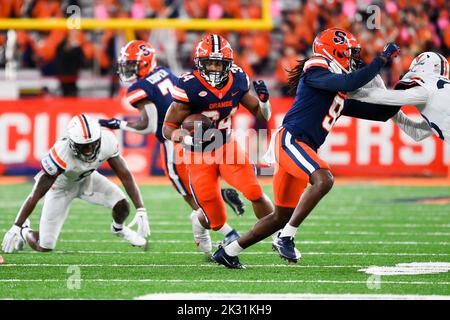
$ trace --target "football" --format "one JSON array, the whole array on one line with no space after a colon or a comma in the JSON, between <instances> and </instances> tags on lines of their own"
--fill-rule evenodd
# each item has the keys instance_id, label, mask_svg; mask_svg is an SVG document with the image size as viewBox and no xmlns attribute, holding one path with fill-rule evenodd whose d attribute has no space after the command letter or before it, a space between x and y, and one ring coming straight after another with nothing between
<instances>
[{"instance_id":1,"label":"football","mask_svg":"<svg viewBox=\"0 0 450 320\"><path fill-rule=\"evenodd\" d=\"M212 120L202 114L192 114L187 117L186 117L182 123L181 128L186 130L191 134L189 135L193 135L194 133L195 128L199 128L201 125L203 132L211 128L212 124Z\"/></svg>"}]
</instances>

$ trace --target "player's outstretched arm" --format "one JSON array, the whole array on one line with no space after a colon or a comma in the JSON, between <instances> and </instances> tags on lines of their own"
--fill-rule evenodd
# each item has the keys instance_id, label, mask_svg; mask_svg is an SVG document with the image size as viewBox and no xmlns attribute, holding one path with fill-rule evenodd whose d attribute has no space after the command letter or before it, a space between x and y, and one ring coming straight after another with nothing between
<instances>
[{"instance_id":1,"label":"player's outstretched arm","mask_svg":"<svg viewBox=\"0 0 450 320\"><path fill-rule=\"evenodd\" d=\"M127 193L130 197L136 209L136 214L132 221L128 226L130 228L136 224L138 225L138 234L145 238L151 234L149 223L148 221L147 210L145 209L140 190L137 185L132 174L128 168L126 163L122 156L118 155L118 156L108 159L108 163L121 181Z\"/></svg>"},{"instance_id":2,"label":"player's outstretched arm","mask_svg":"<svg viewBox=\"0 0 450 320\"><path fill-rule=\"evenodd\" d=\"M158 119L158 115L156 107L150 100L144 99L132 105L139 110L140 114L140 118L136 121L128 121L120 120L115 118L107 119L100 119L99 122L101 126L106 127L112 129L120 129L141 134L152 134L156 132L157 128Z\"/></svg>"},{"instance_id":3,"label":"player's outstretched arm","mask_svg":"<svg viewBox=\"0 0 450 320\"><path fill-rule=\"evenodd\" d=\"M170 106L166 114L162 130L163 135L167 140L171 140L178 143L183 142L184 138L189 136L189 133L186 131L179 128L183 122L183 120L191 114L191 111L189 105L177 102L173 102Z\"/></svg>"},{"instance_id":4,"label":"player's outstretched arm","mask_svg":"<svg viewBox=\"0 0 450 320\"><path fill-rule=\"evenodd\" d=\"M336 92L342 91L347 92L355 91L370 82L379 72L384 65L399 54L400 50L398 46L392 43L388 43L385 47L382 53L369 64L360 69L348 74L339 74L333 73L327 69L320 67L312 67L315 71L311 73L305 78L305 82L309 85L316 88L329 91Z\"/></svg>"},{"instance_id":5,"label":"player's outstretched arm","mask_svg":"<svg viewBox=\"0 0 450 320\"><path fill-rule=\"evenodd\" d=\"M2 250L7 253L11 253L16 250L20 250L18 244L22 242L21 248L23 246L23 242L21 233L22 227L27 219L31 214L39 200L43 197L53 184L56 179L56 175L55 177L47 175L42 171L41 171L35 184L31 192L21 207L17 216L15 222L5 235L2 242Z\"/></svg>"},{"instance_id":6,"label":"player's outstretched arm","mask_svg":"<svg viewBox=\"0 0 450 320\"><path fill-rule=\"evenodd\" d=\"M396 105L394 106L412 105L416 106L419 110L423 110L427 101L428 97L428 92L424 87L418 86L410 89L404 90L387 90L379 88L369 89L362 89L350 94L349 98L357 100L364 102L372 103L382 105Z\"/></svg>"},{"instance_id":7,"label":"player's outstretched arm","mask_svg":"<svg viewBox=\"0 0 450 320\"><path fill-rule=\"evenodd\" d=\"M41 171L38 175L38 179L35 184L31 192L25 201L20 209L15 222L15 225L22 227L23 224L30 215L39 201L48 191L56 180L57 176L52 176L48 175Z\"/></svg>"},{"instance_id":8,"label":"player's outstretched arm","mask_svg":"<svg viewBox=\"0 0 450 320\"><path fill-rule=\"evenodd\" d=\"M405 114L400 110L392 119L399 127L405 133L410 137L417 142L422 140L433 135L433 131L426 120L422 118L418 120L412 119Z\"/></svg>"},{"instance_id":9,"label":"player's outstretched arm","mask_svg":"<svg viewBox=\"0 0 450 320\"><path fill-rule=\"evenodd\" d=\"M112 169L115 173L122 183L127 193L130 197L136 209L144 208L144 205L140 191L134 179L134 178L125 161L121 155L117 155L119 156L113 157L108 159L108 162Z\"/></svg>"},{"instance_id":10,"label":"player's outstretched arm","mask_svg":"<svg viewBox=\"0 0 450 320\"><path fill-rule=\"evenodd\" d=\"M254 96L247 92L241 99L241 104L247 109L259 120L264 121L268 121L271 116L271 106L269 100L269 92L264 82L261 80L259 81L253 81L253 84L256 94L257 92L258 98Z\"/></svg>"}]
</instances>

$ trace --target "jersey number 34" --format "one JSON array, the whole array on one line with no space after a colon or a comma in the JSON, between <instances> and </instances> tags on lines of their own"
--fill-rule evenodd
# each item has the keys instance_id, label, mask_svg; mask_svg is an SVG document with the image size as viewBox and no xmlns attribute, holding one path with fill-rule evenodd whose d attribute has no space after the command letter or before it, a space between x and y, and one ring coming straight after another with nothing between
<instances>
[{"instance_id":1,"label":"jersey number 34","mask_svg":"<svg viewBox=\"0 0 450 320\"><path fill-rule=\"evenodd\" d=\"M328 113L329 114L324 117L322 124L323 128L328 132L331 131L331 130L339 117L343 109L344 104L344 100L341 96L337 95L336 95L329 109Z\"/></svg>"}]
</instances>

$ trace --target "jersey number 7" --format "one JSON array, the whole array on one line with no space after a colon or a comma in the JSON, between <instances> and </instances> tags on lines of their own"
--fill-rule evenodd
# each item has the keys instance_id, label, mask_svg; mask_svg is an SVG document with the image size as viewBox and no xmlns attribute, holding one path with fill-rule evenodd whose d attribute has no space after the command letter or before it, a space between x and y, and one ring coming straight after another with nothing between
<instances>
[{"instance_id":1,"label":"jersey number 7","mask_svg":"<svg viewBox=\"0 0 450 320\"><path fill-rule=\"evenodd\" d=\"M328 132L330 132L334 125L337 120L341 114L344 104L344 100L341 96L337 95L336 95L331 106L330 107L328 113L324 118L322 125L324 129Z\"/></svg>"}]
</instances>

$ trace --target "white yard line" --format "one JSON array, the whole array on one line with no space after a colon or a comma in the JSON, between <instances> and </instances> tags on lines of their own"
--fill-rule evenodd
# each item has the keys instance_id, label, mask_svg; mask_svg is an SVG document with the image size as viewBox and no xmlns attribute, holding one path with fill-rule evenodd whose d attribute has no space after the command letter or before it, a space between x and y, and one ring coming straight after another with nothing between
<instances>
[{"instance_id":1,"label":"white yard line","mask_svg":"<svg viewBox=\"0 0 450 320\"><path fill-rule=\"evenodd\" d=\"M121 279L113 278L111 279L82 279L83 282L116 282L153 283L229 283L252 283L256 284L261 283L282 283L286 284L293 283L303 283L326 284L367 284L367 280L299 280L254 280L232 279L154 279ZM446 281L380 281L380 284L412 285L450 285L450 282ZM67 282L67 279L0 279L0 282L10 283L23 282L40 282L44 283L49 282Z\"/></svg>"},{"instance_id":2,"label":"white yard line","mask_svg":"<svg viewBox=\"0 0 450 320\"><path fill-rule=\"evenodd\" d=\"M410 245L439 245L446 246L450 245L450 242L446 242L412 241L324 241L302 240L298 240L296 241L299 245L303 244L310 245L334 245L338 244L349 245ZM75 240L71 239L65 240L64 239L59 242L72 243L124 243L124 240L97 240L93 239L85 240ZM163 244L167 243L192 244L195 242L192 240L152 240L150 237L149 243L161 243ZM271 241L262 241L258 243L265 244L271 244Z\"/></svg>"},{"instance_id":3,"label":"white yard line","mask_svg":"<svg viewBox=\"0 0 450 320\"><path fill-rule=\"evenodd\" d=\"M339 222L344 221L357 221L368 222L372 221L377 222L393 222L391 223L400 222L410 222L417 221L420 217L420 221L425 222L442 222L447 223L447 227L450 219L449 215L437 217L436 216L432 217L415 216L411 217L397 217L388 216L390 217L378 216L357 216L347 215L343 216L338 214L331 216L326 216L320 215L314 216L308 219L308 223L312 223L317 222L321 224L335 221ZM190 221L186 219L162 220L150 217L151 223L154 225L162 225L179 226L190 225ZM77 223L91 225L101 225L106 224L102 221L104 217L92 217L78 216ZM232 220L242 225L247 225L249 226L255 223L251 221L241 221L237 222L235 218L231 217ZM6 224L7 225L12 224L14 219L13 217L9 220L0 220L0 225ZM73 221L73 216L69 218L68 222ZM427 224L418 224L422 226Z\"/></svg>"},{"instance_id":4,"label":"white yard line","mask_svg":"<svg viewBox=\"0 0 450 320\"><path fill-rule=\"evenodd\" d=\"M306 252L302 251L302 254L307 255L328 255L351 256L450 256L450 253L416 253L394 252ZM146 251L148 252L140 251L113 251L71 250L64 251L55 251L50 254L149 254L147 255L156 254L190 255L194 254L199 255L203 255L205 254L200 252L194 251ZM251 252L242 252L243 255L272 255L276 253L269 251L253 251ZM34 254L43 254L38 252L32 251L23 251L18 253L19 255Z\"/></svg>"},{"instance_id":5,"label":"white yard line","mask_svg":"<svg viewBox=\"0 0 450 320\"><path fill-rule=\"evenodd\" d=\"M47 263L40 264L38 263L28 264L3 264L0 268L9 267L14 267L12 268L21 267L67 267L76 265L78 267L95 268L100 267L129 268L133 267L142 268L153 268L186 267L207 267L216 268L219 266L213 263L203 264L72 264L45 264ZM348 268L363 268L368 266L366 265L298 265L276 264L252 264L251 267L260 268L315 268L319 269Z\"/></svg>"},{"instance_id":6,"label":"white yard line","mask_svg":"<svg viewBox=\"0 0 450 320\"><path fill-rule=\"evenodd\" d=\"M414 295L374 294L320 294L302 293L296 294L292 293L280 294L253 294L239 293L235 294L229 293L169 293L149 294L137 297L134 299L141 300L237 300L235 301L242 300L450 300L450 296L440 295Z\"/></svg>"}]
</instances>

